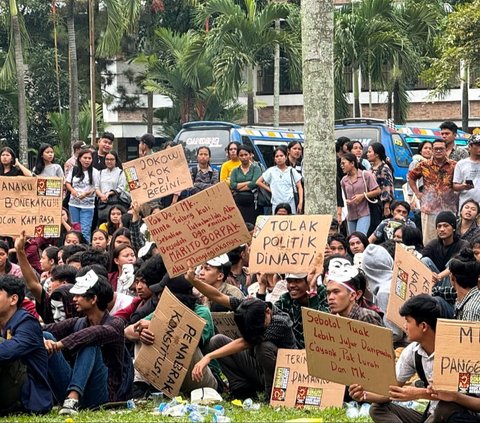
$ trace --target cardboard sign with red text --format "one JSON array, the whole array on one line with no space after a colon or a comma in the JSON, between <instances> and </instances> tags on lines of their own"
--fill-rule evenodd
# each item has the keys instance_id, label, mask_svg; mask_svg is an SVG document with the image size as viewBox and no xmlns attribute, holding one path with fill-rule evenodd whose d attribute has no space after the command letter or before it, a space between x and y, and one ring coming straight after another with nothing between
<instances>
[{"instance_id":1,"label":"cardboard sign with red text","mask_svg":"<svg viewBox=\"0 0 480 423\"><path fill-rule=\"evenodd\" d=\"M18 236L22 230L26 230L26 235L30 237L59 237L62 223L61 215L62 211L63 189L63 178L26 177L20 176L18 177L0 177L0 235L7 236Z\"/></svg>"},{"instance_id":2,"label":"cardboard sign with red text","mask_svg":"<svg viewBox=\"0 0 480 423\"><path fill-rule=\"evenodd\" d=\"M274 378L271 395L270 404L273 407L281 406L289 408L314 409L318 410L328 407L341 407L343 402L345 386L325 380L309 375L307 367L307 360L305 350L278 349L278 351Z\"/></svg>"},{"instance_id":3,"label":"cardboard sign with red text","mask_svg":"<svg viewBox=\"0 0 480 423\"><path fill-rule=\"evenodd\" d=\"M174 147L163 150L147 156L132 160L123 164L123 168L131 195L133 201L137 201L140 204L172 194L192 187L193 183L184 151L182 146L179 145Z\"/></svg>"},{"instance_id":4,"label":"cardboard sign with red text","mask_svg":"<svg viewBox=\"0 0 480 423\"><path fill-rule=\"evenodd\" d=\"M222 182L198 193L167 208L145 218L151 236L155 242L162 257L170 277L174 277L187 272L189 263L194 266L204 263L208 260L222 254L230 251L240 245L249 242L251 238L244 221L235 203L228 185Z\"/></svg>"},{"instance_id":5,"label":"cardboard sign with red text","mask_svg":"<svg viewBox=\"0 0 480 423\"><path fill-rule=\"evenodd\" d=\"M388 395L390 385L396 385L395 364L395 357L393 346L392 331L386 328L355 320L302 307L302 314L308 369L308 373L313 376L345 385L358 384L362 385L364 389L381 395Z\"/></svg>"},{"instance_id":6,"label":"cardboard sign with red text","mask_svg":"<svg viewBox=\"0 0 480 423\"><path fill-rule=\"evenodd\" d=\"M430 294L433 284L431 270L415 256L401 245L397 242L395 252L395 260L390 291L389 300L387 308L386 317L400 328L404 328L405 319L399 315L399 310L408 299L416 295L424 293Z\"/></svg>"},{"instance_id":7,"label":"cardboard sign with red text","mask_svg":"<svg viewBox=\"0 0 480 423\"><path fill-rule=\"evenodd\" d=\"M138 355L135 360L134 366L146 380L170 398L177 396L180 390L195 351L201 339L203 329L206 322L177 299L168 288L165 288L150 323L149 330L155 334L155 340L152 346L143 344Z\"/></svg>"},{"instance_id":8,"label":"cardboard sign with red text","mask_svg":"<svg viewBox=\"0 0 480 423\"><path fill-rule=\"evenodd\" d=\"M332 218L327 215L292 215L286 216L277 215L273 216L258 216L251 246L249 269L252 273L258 272L267 273L304 273L309 271L312 265L323 267L323 257Z\"/></svg>"},{"instance_id":9,"label":"cardboard sign with red text","mask_svg":"<svg viewBox=\"0 0 480 423\"><path fill-rule=\"evenodd\" d=\"M438 319L437 323L435 339L435 355L433 377L433 385L435 389L442 390L453 391L468 394L480 395L480 322L475 322L445 319Z\"/></svg>"}]
</instances>

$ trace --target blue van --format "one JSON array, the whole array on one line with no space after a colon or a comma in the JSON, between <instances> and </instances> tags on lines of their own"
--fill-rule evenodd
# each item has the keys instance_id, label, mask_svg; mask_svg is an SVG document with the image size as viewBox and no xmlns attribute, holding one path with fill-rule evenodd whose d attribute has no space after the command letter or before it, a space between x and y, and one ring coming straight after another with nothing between
<instances>
[{"instance_id":1,"label":"blue van","mask_svg":"<svg viewBox=\"0 0 480 423\"><path fill-rule=\"evenodd\" d=\"M365 152L370 144L377 142L381 142L385 148L387 157L389 157L394 169L394 179L395 197L398 199L403 199L403 192L402 187L405 182L408 171L408 167L412 160L413 154L408 144L396 130L386 124L384 120L365 118L349 118L335 121L335 139L343 136L349 138L353 141L361 141Z\"/></svg>"},{"instance_id":2,"label":"blue van","mask_svg":"<svg viewBox=\"0 0 480 423\"><path fill-rule=\"evenodd\" d=\"M258 127L242 127L239 125L227 122L213 121L200 121L185 123L180 131L175 138L174 141L183 145L185 150L186 158L190 165L196 163L196 153L199 146L208 146L211 151L211 165L219 170L222 163L226 161L226 151L227 145L231 142L237 142L240 144L249 145L253 151L256 159L265 169L274 165L273 156L273 151L277 145L286 145L292 141L299 141L303 143L304 139L304 132L287 129Z\"/></svg>"},{"instance_id":3,"label":"blue van","mask_svg":"<svg viewBox=\"0 0 480 423\"><path fill-rule=\"evenodd\" d=\"M424 141L432 141L436 139L442 139L440 132L440 128L429 128L411 127L397 125L396 130L400 133L403 138L409 145L413 153L413 154L417 154L419 144ZM470 134L460 130L458 130L457 135L455 142L456 146L463 148L468 148L468 141Z\"/></svg>"}]
</instances>

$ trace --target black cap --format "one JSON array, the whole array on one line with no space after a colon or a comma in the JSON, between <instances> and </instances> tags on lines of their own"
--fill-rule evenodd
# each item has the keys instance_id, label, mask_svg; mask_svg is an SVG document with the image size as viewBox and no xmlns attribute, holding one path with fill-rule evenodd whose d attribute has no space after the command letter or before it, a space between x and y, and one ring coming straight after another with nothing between
<instances>
[{"instance_id":1,"label":"black cap","mask_svg":"<svg viewBox=\"0 0 480 423\"><path fill-rule=\"evenodd\" d=\"M154 135L146 133L140 137L136 137L137 141L142 142L147 145L150 149L152 149L155 143L155 139Z\"/></svg>"}]
</instances>

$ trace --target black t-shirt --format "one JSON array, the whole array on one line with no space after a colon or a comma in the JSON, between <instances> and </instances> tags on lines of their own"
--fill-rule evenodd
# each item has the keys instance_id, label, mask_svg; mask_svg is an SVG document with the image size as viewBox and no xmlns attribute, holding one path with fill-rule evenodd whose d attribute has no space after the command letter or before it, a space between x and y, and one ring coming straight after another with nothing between
<instances>
[{"instance_id":1,"label":"black t-shirt","mask_svg":"<svg viewBox=\"0 0 480 423\"><path fill-rule=\"evenodd\" d=\"M100 156L98 153L98 151L95 151L92 156L93 160L93 167L100 171L106 168L105 161L105 156Z\"/></svg>"},{"instance_id":2,"label":"black t-shirt","mask_svg":"<svg viewBox=\"0 0 480 423\"><path fill-rule=\"evenodd\" d=\"M9 171L1 175L0 176L24 176L22 171L18 168L16 167L12 167Z\"/></svg>"}]
</instances>

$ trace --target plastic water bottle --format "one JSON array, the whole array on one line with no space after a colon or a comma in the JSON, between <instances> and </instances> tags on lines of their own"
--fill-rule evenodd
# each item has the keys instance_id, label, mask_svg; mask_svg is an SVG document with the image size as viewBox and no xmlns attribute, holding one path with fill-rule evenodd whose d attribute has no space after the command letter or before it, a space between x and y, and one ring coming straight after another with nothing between
<instances>
[{"instance_id":1,"label":"plastic water bottle","mask_svg":"<svg viewBox=\"0 0 480 423\"><path fill-rule=\"evenodd\" d=\"M195 411L194 411L189 414L189 421L193 423L197 423L204 422L204 418L199 412Z\"/></svg>"},{"instance_id":2,"label":"plastic water bottle","mask_svg":"<svg viewBox=\"0 0 480 423\"><path fill-rule=\"evenodd\" d=\"M229 417L221 415L222 416L214 415L213 420L214 423L231 423L231 419Z\"/></svg>"},{"instance_id":3,"label":"plastic water bottle","mask_svg":"<svg viewBox=\"0 0 480 423\"><path fill-rule=\"evenodd\" d=\"M246 411L256 411L260 409L260 404L256 403L255 404L251 398L248 398L243 401L243 409Z\"/></svg>"},{"instance_id":4,"label":"plastic water bottle","mask_svg":"<svg viewBox=\"0 0 480 423\"><path fill-rule=\"evenodd\" d=\"M360 408L358 413L359 417L368 417L369 415L369 411L371 404L367 403L363 403Z\"/></svg>"},{"instance_id":5,"label":"plastic water bottle","mask_svg":"<svg viewBox=\"0 0 480 423\"><path fill-rule=\"evenodd\" d=\"M355 418L359 417L359 412L357 404L355 401L350 401L352 402L346 403L347 410L346 408L346 416L349 418Z\"/></svg>"},{"instance_id":6,"label":"plastic water bottle","mask_svg":"<svg viewBox=\"0 0 480 423\"><path fill-rule=\"evenodd\" d=\"M127 401L126 406L127 404L127 409L135 409L136 407L136 406L133 400L131 399Z\"/></svg>"}]
</instances>

